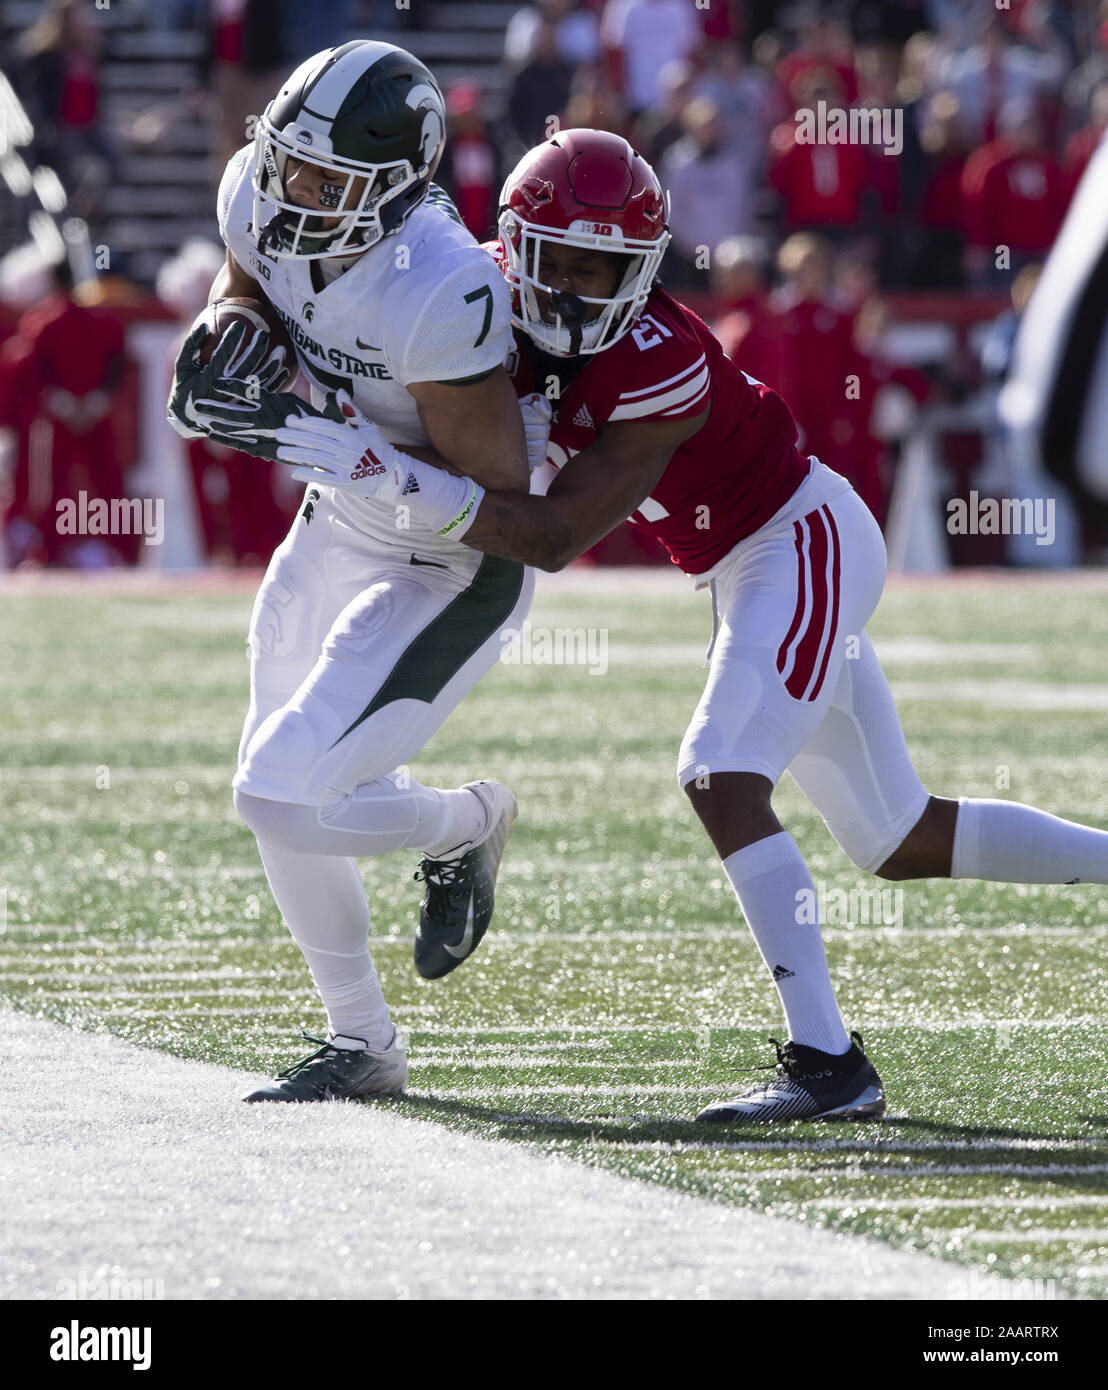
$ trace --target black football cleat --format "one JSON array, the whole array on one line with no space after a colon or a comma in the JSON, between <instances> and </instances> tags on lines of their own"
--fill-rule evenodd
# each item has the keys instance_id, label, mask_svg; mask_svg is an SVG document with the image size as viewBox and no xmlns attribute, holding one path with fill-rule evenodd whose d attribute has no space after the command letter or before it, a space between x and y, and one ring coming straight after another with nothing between
<instances>
[{"instance_id":1,"label":"black football cleat","mask_svg":"<svg viewBox=\"0 0 1108 1390\"><path fill-rule=\"evenodd\" d=\"M851 1033L852 1045L845 1054L835 1055L789 1041L783 1049L776 1039L769 1039L777 1049L776 1080L754 1086L733 1099L709 1105L696 1116L697 1120L714 1123L756 1124L805 1120L849 1120L876 1119L885 1113L886 1103L882 1080L865 1055L860 1034Z\"/></svg>"},{"instance_id":2,"label":"black football cleat","mask_svg":"<svg viewBox=\"0 0 1108 1390\"><path fill-rule=\"evenodd\" d=\"M434 860L424 857L415 878L427 884L414 945L414 963L419 974L426 979L439 979L452 971L477 948L493 916L496 876L508 836L519 809L509 788L490 780L466 785L481 799L488 813L488 825L480 840L455 858Z\"/></svg>"},{"instance_id":3,"label":"black football cleat","mask_svg":"<svg viewBox=\"0 0 1108 1390\"><path fill-rule=\"evenodd\" d=\"M307 1041L320 1044L319 1050L281 1073L270 1083L243 1097L246 1102L289 1102L294 1103L351 1100L369 1096L397 1094L403 1091L408 1079L406 1053L403 1041L398 1031L389 1049L380 1053L359 1049L338 1048L332 1042L313 1037L305 1032L303 1036Z\"/></svg>"}]
</instances>

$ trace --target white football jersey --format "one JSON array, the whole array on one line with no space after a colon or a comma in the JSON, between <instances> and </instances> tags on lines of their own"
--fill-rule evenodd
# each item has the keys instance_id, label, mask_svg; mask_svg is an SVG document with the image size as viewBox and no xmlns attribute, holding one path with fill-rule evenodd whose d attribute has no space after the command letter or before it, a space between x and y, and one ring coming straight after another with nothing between
<instances>
[{"instance_id":1,"label":"white football jersey","mask_svg":"<svg viewBox=\"0 0 1108 1390\"><path fill-rule=\"evenodd\" d=\"M253 226L252 146L246 146L229 161L217 196L220 233L240 266L258 281L289 331L314 404L321 406L327 391L348 389L357 407L397 446L429 444L407 383L459 381L484 374L503 363L512 346L510 293L497 265L450 212L448 200L432 195L411 214L399 231L355 258L348 269L319 290L309 263L260 255ZM461 544L414 523L405 528L406 515L393 504L361 499L331 488L337 510L355 526L387 545L406 550L456 552Z\"/></svg>"}]
</instances>

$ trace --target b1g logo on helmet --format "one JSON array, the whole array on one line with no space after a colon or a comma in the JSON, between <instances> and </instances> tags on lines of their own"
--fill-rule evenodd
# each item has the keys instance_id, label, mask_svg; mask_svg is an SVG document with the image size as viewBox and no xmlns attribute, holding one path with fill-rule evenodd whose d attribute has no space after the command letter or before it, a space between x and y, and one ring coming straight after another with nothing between
<instances>
[{"instance_id":1,"label":"b1g logo on helmet","mask_svg":"<svg viewBox=\"0 0 1108 1390\"><path fill-rule=\"evenodd\" d=\"M616 235L618 229L612 224L592 222L578 219L571 223L568 229L571 232L598 236L611 237Z\"/></svg>"}]
</instances>

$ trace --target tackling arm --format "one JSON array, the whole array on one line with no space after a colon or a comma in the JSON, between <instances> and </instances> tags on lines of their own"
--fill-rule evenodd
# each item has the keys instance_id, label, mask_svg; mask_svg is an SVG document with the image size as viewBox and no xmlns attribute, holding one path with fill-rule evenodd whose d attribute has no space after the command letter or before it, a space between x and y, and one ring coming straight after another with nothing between
<instances>
[{"instance_id":1,"label":"tackling arm","mask_svg":"<svg viewBox=\"0 0 1108 1390\"><path fill-rule=\"evenodd\" d=\"M412 448L408 452L429 462L444 460L449 472L469 477L486 488L526 492L530 478L519 402L507 373L499 366L478 381L466 384L434 382L413 383L407 388L416 401L420 418L435 453Z\"/></svg>"},{"instance_id":2,"label":"tackling arm","mask_svg":"<svg viewBox=\"0 0 1108 1390\"><path fill-rule=\"evenodd\" d=\"M516 560L549 571L560 570L622 522L642 503L663 473L676 449L702 427L710 414L707 409L694 418L671 422L619 422L607 425L593 444L566 462L545 498L500 491L486 492L462 543L498 557Z\"/></svg>"}]
</instances>

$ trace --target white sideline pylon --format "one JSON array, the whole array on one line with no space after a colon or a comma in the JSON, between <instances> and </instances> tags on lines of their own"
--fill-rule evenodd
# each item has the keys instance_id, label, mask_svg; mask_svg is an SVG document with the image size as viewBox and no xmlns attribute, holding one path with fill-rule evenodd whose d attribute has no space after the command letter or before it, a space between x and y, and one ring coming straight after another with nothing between
<instances>
[{"instance_id":1,"label":"white sideline pylon","mask_svg":"<svg viewBox=\"0 0 1108 1390\"><path fill-rule=\"evenodd\" d=\"M886 544L889 573L934 573L949 570L950 562L942 521L943 513L939 495L939 475L935 460L935 435L929 429L913 431L906 442L894 485L886 528Z\"/></svg>"},{"instance_id":2,"label":"white sideline pylon","mask_svg":"<svg viewBox=\"0 0 1108 1390\"><path fill-rule=\"evenodd\" d=\"M127 336L128 353L139 365L139 457L132 475L132 485L138 493L164 501L165 533L160 546L142 545L139 564L142 569L173 570L199 568L205 564L198 521L183 442L166 421L166 401L171 375L172 350L182 333L177 324L159 322L133 325Z\"/></svg>"}]
</instances>

